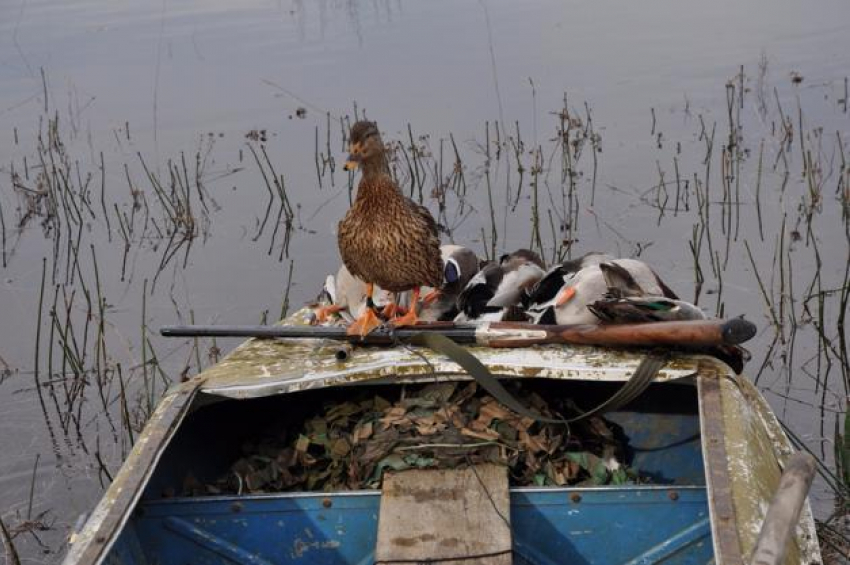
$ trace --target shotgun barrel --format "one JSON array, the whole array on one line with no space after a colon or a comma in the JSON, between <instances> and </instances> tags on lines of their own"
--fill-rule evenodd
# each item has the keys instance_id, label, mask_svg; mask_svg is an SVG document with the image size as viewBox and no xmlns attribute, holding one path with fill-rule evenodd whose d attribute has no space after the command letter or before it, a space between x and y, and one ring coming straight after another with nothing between
<instances>
[{"instance_id":1,"label":"shotgun barrel","mask_svg":"<svg viewBox=\"0 0 850 565\"><path fill-rule=\"evenodd\" d=\"M752 338L756 332L755 324L740 318L726 320L679 321L613 325L537 325L528 323L496 322L477 324L457 324L450 322L439 322L391 329L382 327L363 337L347 334L344 326L170 326L161 328L161 335L169 337L243 337L266 338L304 338L342 340L365 345L385 345L408 340L423 332L437 332L460 344L475 344L493 347L522 347L539 344L576 344L606 346L625 346L698 348L740 344Z\"/></svg>"}]
</instances>

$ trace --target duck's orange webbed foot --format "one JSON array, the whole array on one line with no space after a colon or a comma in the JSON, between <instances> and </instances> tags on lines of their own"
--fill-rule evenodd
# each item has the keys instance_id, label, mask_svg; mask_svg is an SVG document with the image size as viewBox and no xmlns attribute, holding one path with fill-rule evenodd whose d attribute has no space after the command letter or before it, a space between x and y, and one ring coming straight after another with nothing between
<instances>
[{"instance_id":1,"label":"duck's orange webbed foot","mask_svg":"<svg viewBox=\"0 0 850 565\"><path fill-rule=\"evenodd\" d=\"M316 319L317 323L322 323L327 321L329 317L338 313L344 309L341 305L332 304L327 306L323 306L315 309L314 312Z\"/></svg>"},{"instance_id":2,"label":"duck's orange webbed foot","mask_svg":"<svg viewBox=\"0 0 850 565\"><path fill-rule=\"evenodd\" d=\"M418 323L419 319L416 313L415 309L411 308L404 316L398 317L393 319L389 321L389 324L394 327L410 326L414 326Z\"/></svg>"},{"instance_id":3,"label":"duck's orange webbed foot","mask_svg":"<svg viewBox=\"0 0 850 565\"><path fill-rule=\"evenodd\" d=\"M349 325L346 331L347 335L357 335L361 337L364 337L374 330L382 325L382 321L377 316L372 308L367 307L362 315L356 319L353 323Z\"/></svg>"}]
</instances>

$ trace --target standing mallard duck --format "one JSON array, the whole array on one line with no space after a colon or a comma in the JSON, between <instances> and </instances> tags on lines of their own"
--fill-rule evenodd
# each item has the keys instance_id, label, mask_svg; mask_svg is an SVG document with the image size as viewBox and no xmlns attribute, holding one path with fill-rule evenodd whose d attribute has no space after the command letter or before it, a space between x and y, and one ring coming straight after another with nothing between
<instances>
[{"instance_id":1,"label":"standing mallard duck","mask_svg":"<svg viewBox=\"0 0 850 565\"><path fill-rule=\"evenodd\" d=\"M350 156L345 165L345 170L362 169L362 176L355 201L338 226L338 243L342 259L351 274L367 283L367 297L371 296L374 284L394 293L412 290L411 307L405 316L391 320L392 325L409 325L417 322L416 308L421 286L439 287L442 283L443 274L437 225L427 209L404 196L389 174L383 145L375 122L360 121L354 124L350 133ZM365 335L381 323L372 308L366 308L364 312L349 328L349 334Z\"/></svg>"}]
</instances>

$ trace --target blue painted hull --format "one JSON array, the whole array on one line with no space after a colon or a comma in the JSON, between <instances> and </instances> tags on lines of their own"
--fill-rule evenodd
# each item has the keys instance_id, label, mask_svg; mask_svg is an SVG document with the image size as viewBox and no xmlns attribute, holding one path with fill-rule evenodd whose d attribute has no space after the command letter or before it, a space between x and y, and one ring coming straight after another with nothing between
<instances>
[{"instance_id":1,"label":"blue painted hull","mask_svg":"<svg viewBox=\"0 0 850 565\"><path fill-rule=\"evenodd\" d=\"M192 413L165 452L139 503L108 555L107 562L126 565L182 564L217 565L240 563L259 565L290 563L338 565L373 564L381 493L377 491L300 493L182 498L173 498L187 472L203 482L222 475L240 448L242 438L267 428L264 418L289 410L281 397L253 402L222 402ZM657 387L628 408L606 415L628 438L627 459L652 486L634 485L587 488L514 488L511 493L511 527L515 562L539 565L641 564L663 563L689 565L713 562L713 549L695 393L690 387Z\"/></svg>"},{"instance_id":2,"label":"blue painted hull","mask_svg":"<svg viewBox=\"0 0 850 565\"><path fill-rule=\"evenodd\" d=\"M354 494L280 495L178 499L143 503L120 537L111 554L118 562L131 565L161 563L213 565L240 563L263 565L287 563L335 565L371 564L374 560L380 494L374 491ZM511 494L511 517L515 563L588 565L593 564L709 564L713 555L705 488L614 487L591 489L515 489Z\"/></svg>"}]
</instances>

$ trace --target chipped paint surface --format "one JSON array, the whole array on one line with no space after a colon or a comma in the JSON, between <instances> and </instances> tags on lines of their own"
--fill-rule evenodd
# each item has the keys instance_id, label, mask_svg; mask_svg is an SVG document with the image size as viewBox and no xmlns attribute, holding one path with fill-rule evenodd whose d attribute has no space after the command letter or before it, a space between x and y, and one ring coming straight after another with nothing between
<instances>
[{"instance_id":1,"label":"chipped paint surface","mask_svg":"<svg viewBox=\"0 0 850 565\"><path fill-rule=\"evenodd\" d=\"M323 387L333 385L393 378L396 383L407 380L462 377L466 373L454 362L425 348L413 347L353 347L345 361L338 361L335 355L345 344L328 340L303 340L249 340L237 348L218 364L195 377L203 381L202 390L207 393L234 398L249 398ZM632 375L642 358L642 353L583 346L548 345L525 348L507 349L468 347L470 351L496 375L511 377L531 377L607 381L625 381ZM656 381L667 381L694 375L703 356L685 355L672 359L656 377ZM306 323L303 309L286 321L290 324Z\"/></svg>"},{"instance_id":2,"label":"chipped paint surface","mask_svg":"<svg viewBox=\"0 0 850 565\"><path fill-rule=\"evenodd\" d=\"M192 382L170 388L160 401L118 473L80 531L75 533L63 563L67 565L82 563L101 563L119 535L167 445L170 438L179 426L197 387Z\"/></svg>"},{"instance_id":3,"label":"chipped paint surface","mask_svg":"<svg viewBox=\"0 0 850 565\"><path fill-rule=\"evenodd\" d=\"M760 393L745 377L728 375L720 378L725 445L739 540L743 557L748 560L754 549L766 511L778 487L783 467L787 458L794 450L775 416ZM786 564L799 564L816 565L822 562L811 509L807 500L794 538L785 561Z\"/></svg>"}]
</instances>

